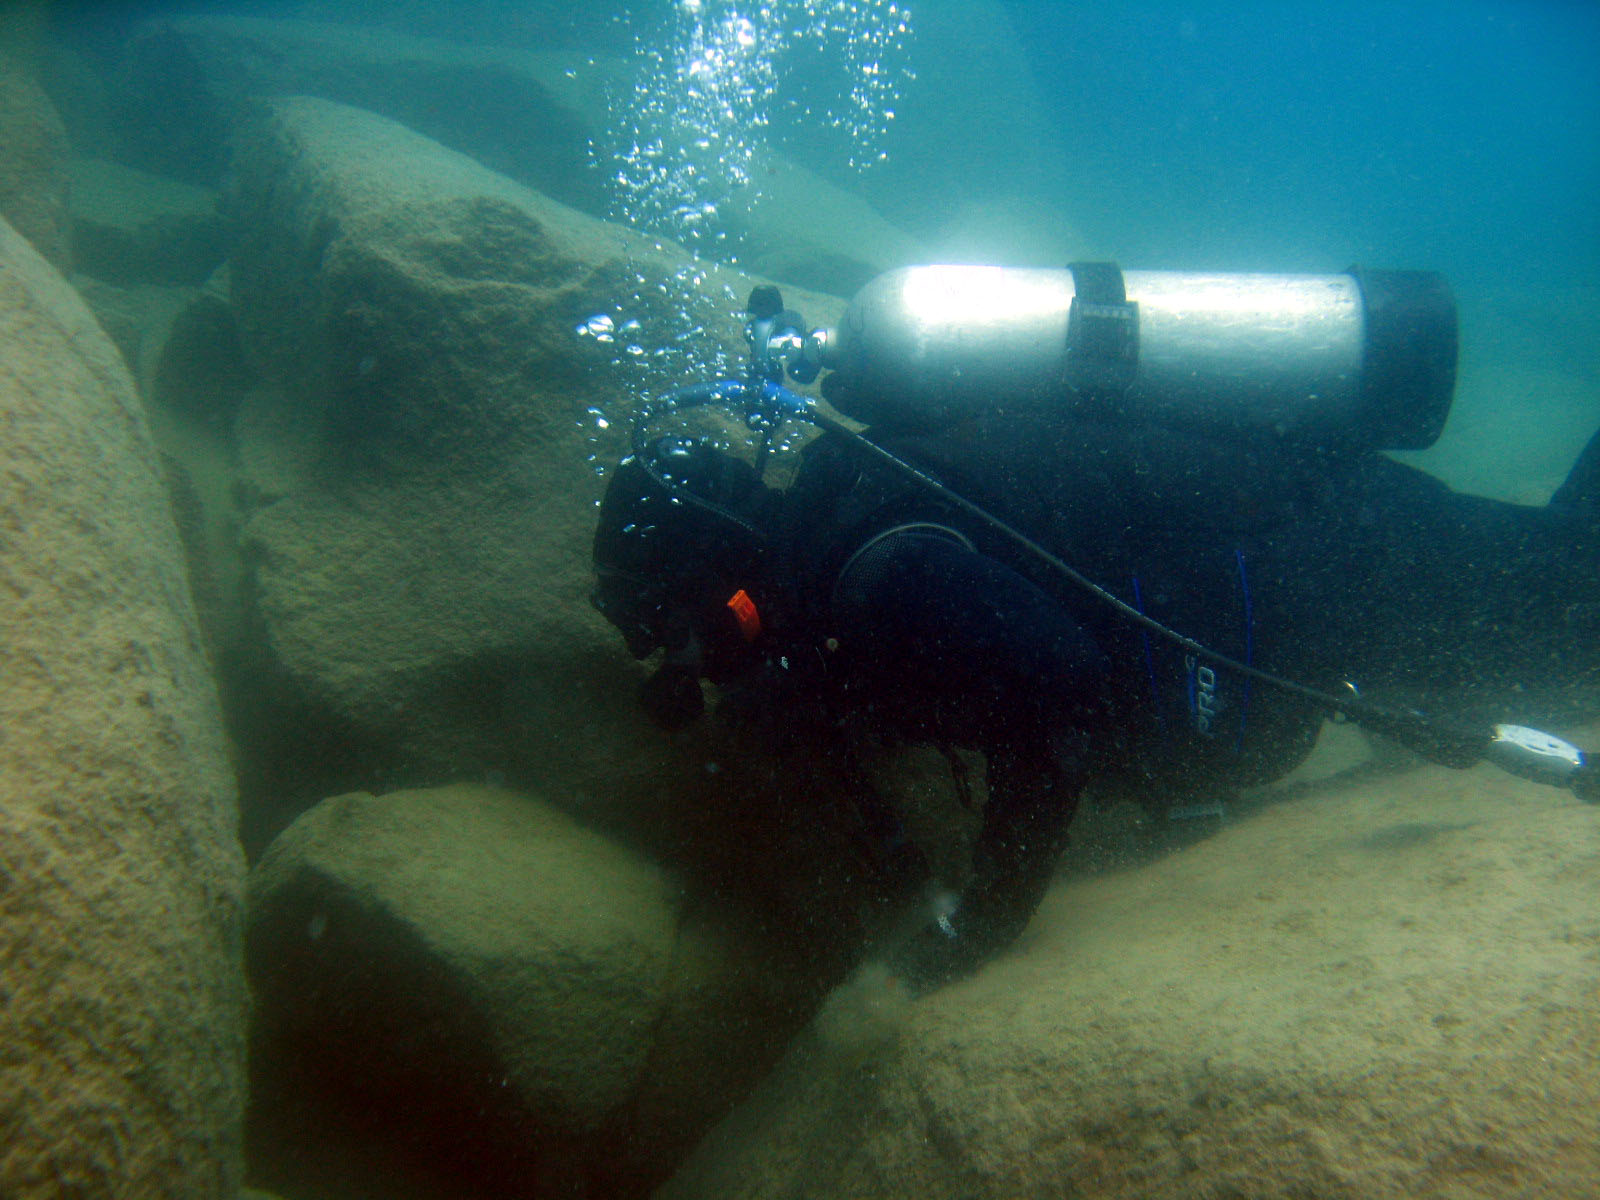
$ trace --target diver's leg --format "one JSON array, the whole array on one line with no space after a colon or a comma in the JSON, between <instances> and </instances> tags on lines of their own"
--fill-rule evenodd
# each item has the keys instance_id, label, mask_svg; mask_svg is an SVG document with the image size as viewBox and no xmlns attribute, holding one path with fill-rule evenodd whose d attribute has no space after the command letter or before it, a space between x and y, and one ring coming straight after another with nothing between
<instances>
[{"instance_id":1,"label":"diver's leg","mask_svg":"<svg viewBox=\"0 0 1600 1200\"><path fill-rule=\"evenodd\" d=\"M1473 717L1522 715L1523 719L1560 720L1600 711L1600 520L1596 520L1600 452L1592 441L1552 505L1523 506L1455 492L1419 470L1377 458L1346 482L1338 514L1324 532L1318 562L1306 575L1319 589L1302 598L1307 620L1315 620L1318 603L1341 612L1335 623L1341 645L1326 648L1350 664L1352 680L1415 696L1423 706Z\"/></svg>"}]
</instances>

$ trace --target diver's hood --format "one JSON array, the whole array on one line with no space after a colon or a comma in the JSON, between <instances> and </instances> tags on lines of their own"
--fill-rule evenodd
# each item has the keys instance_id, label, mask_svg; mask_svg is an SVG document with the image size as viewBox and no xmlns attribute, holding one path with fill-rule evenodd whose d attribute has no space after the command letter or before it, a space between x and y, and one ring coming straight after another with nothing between
<instances>
[{"instance_id":1,"label":"diver's hood","mask_svg":"<svg viewBox=\"0 0 1600 1200\"><path fill-rule=\"evenodd\" d=\"M743 641L749 638L727 606L732 595L761 578L778 493L762 484L750 465L698 439L667 435L621 463L604 496L594 543L595 606L623 635L633 656L642 659L663 646L674 652L696 636L709 651L725 640L730 630Z\"/></svg>"}]
</instances>

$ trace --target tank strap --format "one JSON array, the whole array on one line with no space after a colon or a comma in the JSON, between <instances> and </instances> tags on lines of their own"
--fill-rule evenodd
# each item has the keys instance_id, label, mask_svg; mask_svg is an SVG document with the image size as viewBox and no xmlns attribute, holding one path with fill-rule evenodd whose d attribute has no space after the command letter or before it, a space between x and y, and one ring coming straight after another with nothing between
<instances>
[{"instance_id":1,"label":"tank strap","mask_svg":"<svg viewBox=\"0 0 1600 1200\"><path fill-rule=\"evenodd\" d=\"M1065 383L1090 410L1116 411L1133 382L1138 365L1139 333L1138 303L1128 301L1122 271L1115 262L1077 262L1068 265L1075 286L1070 308L1065 353Z\"/></svg>"}]
</instances>

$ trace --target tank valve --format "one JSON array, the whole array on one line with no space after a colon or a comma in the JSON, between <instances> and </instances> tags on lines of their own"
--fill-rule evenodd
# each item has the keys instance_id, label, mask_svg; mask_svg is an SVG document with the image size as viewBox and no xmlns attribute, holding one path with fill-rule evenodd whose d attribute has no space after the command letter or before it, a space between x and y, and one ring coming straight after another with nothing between
<instances>
[{"instance_id":1,"label":"tank valve","mask_svg":"<svg viewBox=\"0 0 1600 1200\"><path fill-rule=\"evenodd\" d=\"M769 284L753 289L747 305L746 337L751 348L753 373L763 381L781 382L785 376L803 385L814 382L822 370L828 345L828 330L820 328L806 332L804 319L799 312L786 309L779 289Z\"/></svg>"}]
</instances>

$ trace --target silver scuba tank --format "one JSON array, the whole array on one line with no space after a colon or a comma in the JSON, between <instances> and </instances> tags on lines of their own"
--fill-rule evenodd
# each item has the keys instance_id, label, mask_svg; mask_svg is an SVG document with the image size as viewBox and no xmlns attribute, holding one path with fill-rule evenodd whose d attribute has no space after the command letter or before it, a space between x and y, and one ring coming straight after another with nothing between
<instances>
[{"instance_id":1,"label":"silver scuba tank","mask_svg":"<svg viewBox=\"0 0 1600 1200\"><path fill-rule=\"evenodd\" d=\"M837 328L813 331L803 357L829 371L822 394L846 416L913 429L938 429L975 414L1064 406L1113 418L1147 419L1226 431L1268 431L1296 439L1394 449L1423 449L1437 438L1448 414L1455 381L1457 330L1454 302L1443 279L1433 272L1352 270L1342 275L1236 274L1121 270L1113 263L1080 263L1064 269L939 265L895 269L869 282L851 302Z\"/></svg>"}]
</instances>

